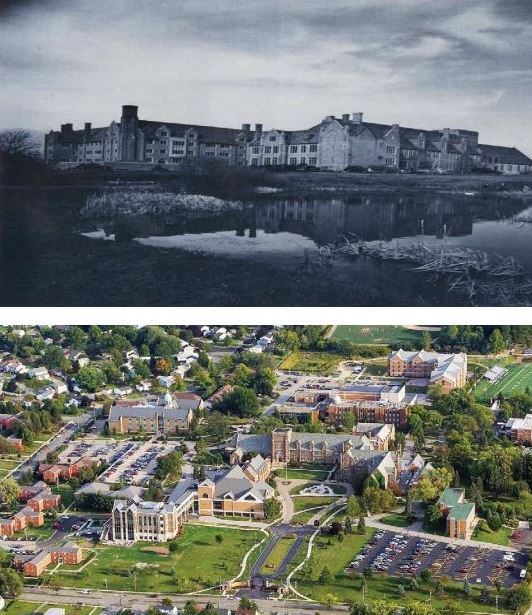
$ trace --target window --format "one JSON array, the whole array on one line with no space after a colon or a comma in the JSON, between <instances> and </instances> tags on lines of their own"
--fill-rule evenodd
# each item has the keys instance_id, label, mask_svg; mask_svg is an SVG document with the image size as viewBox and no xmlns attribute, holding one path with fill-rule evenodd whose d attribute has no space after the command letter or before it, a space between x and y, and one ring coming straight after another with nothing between
<instances>
[{"instance_id":1,"label":"window","mask_svg":"<svg viewBox=\"0 0 532 615\"><path fill-rule=\"evenodd\" d=\"M297 158L295 157L291 157L289 161L289 164L292 165L296 165L297 163Z\"/></svg>"},{"instance_id":2,"label":"window","mask_svg":"<svg viewBox=\"0 0 532 615\"><path fill-rule=\"evenodd\" d=\"M277 159L278 161L277 157L273 157L272 162L273 165L276 165L277 163Z\"/></svg>"},{"instance_id":3,"label":"window","mask_svg":"<svg viewBox=\"0 0 532 615\"><path fill-rule=\"evenodd\" d=\"M271 163L271 159L269 157L265 157L267 158L264 158L264 164L266 165L270 165Z\"/></svg>"},{"instance_id":4,"label":"window","mask_svg":"<svg viewBox=\"0 0 532 615\"><path fill-rule=\"evenodd\" d=\"M259 148L258 146L254 146L252 149L252 153L254 154L258 154L259 152Z\"/></svg>"},{"instance_id":5,"label":"window","mask_svg":"<svg viewBox=\"0 0 532 615\"><path fill-rule=\"evenodd\" d=\"M279 146L274 146L273 149L273 153L278 153L279 148L277 147Z\"/></svg>"},{"instance_id":6,"label":"window","mask_svg":"<svg viewBox=\"0 0 532 615\"><path fill-rule=\"evenodd\" d=\"M395 154L396 150L395 146L387 146L387 148L386 150L388 154Z\"/></svg>"},{"instance_id":7,"label":"window","mask_svg":"<svg viewBox=\"0 0 532 615\"><path fill-rule=\"evenodd\" d=\"M300 158L300 164L304 164L302 165L306 164L306 159L304 156Z\"/></svg>"},{"instance_id":8,"label":"window","mask_svg":"<svg viewBox=\"0 0 532 615\"><path fill-rule=\"evenodd\" d=\"M258 159L256 158L252 158L251 163L252 166L257 166L258 164Z\"/></svg>"},{"instance_id":9,"label":"window","mask_svg":"<svg viewBox=\"0 0 532 615\"><path fill-rule=\"evenodd\" d=\"M166 154L167 150L165 149L160 149L159 153L162 154Z\"/></svg>"},{"instance_id":10,"label":"window","mask_svg":"<svg viewBox=\"0 0 532 615\"><path fill-rule=\"evenodd\" d=\"M301 153L305 153L306 151L306 147L305 145L301 145L300 148Z\"/></svg>"},{"instance_id":11,"label":"window","mask_svg":"<svg viewBox=\"0 0 532 615\"><path fill-rule=\"evenodd\" d=\"M270 136L269 139L270 142L275 142L276 140L276 136Z\"/></svg>"},{"instance_id":12,"label":"window","mask_svg":"<svg viewBox=\"0 0 532 615\"><path fill-rule=\"evenodd\" d=\"M272 148L270 147L272 146L266 146L265 149L265 153L271 153Z\"/></svg>"},{"instance_id":13,"label":"window","mask_svg":"<svg viewBox=\"0 0 532 615\"><path fill-rule=\"evenodd\" d=\"M160 143L160 145L166 145L167 143L167 141L165 140L161 140Z\"/></svg>"},{"instance_id":14,"label":"window","mask_svg":"<svg viewBox=\"0 0 532 615\"><path fill-rule=\"evenodd\" d=\"M290 153L297 153L297 146L293 145L291 146L290 147Z\"/></svg>"},{"instance_id":15,"label":"window","mask_svg":"<svg viewBox=\"0 0 532 615\"><path fill-rule=\"evenodd\" d=\"M317 164L317 158L315 157L310 157L309 160L309 164L313 166L316 166Z\"/></svg>"},{"instance_id":16,"label":"window","mask_svg":"<svg viewBox=\"0 0 532 615\"><path fill-rule=\"evenodd\" d=\"M386 166L394 166L394 158L386 158Z\"/></svg>"},{"instance_id":17,"label":"window","mask_svg":"<svg viewBox=\"0 0 532 615\"><path fill-rule=\"evenodd\" d=\"M311 146L310 144L309 151L312 152L317 152L317 146L316 144L312 144Z\"/></svg>"},{"instance_id":18,"label":"window","mask_svg":"<svg viewBox=\"0 0 532 615\"><path fill-rule=\"evenodd\" d=\"M165 131L164 131L160 133L160 136L167 137L168 135L169 134Z\"/></svg>"}]
</instances>

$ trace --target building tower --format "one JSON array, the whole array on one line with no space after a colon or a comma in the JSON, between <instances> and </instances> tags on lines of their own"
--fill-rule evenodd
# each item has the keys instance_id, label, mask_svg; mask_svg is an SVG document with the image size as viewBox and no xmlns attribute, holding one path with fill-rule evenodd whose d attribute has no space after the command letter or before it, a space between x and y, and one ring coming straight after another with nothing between
<instances>
[{"instance_id":1,"label":"building tower","mask_svg":"<svg viewBox=\"0 0 532 615\"><path fill-rule=\"evenodd\" d=\"M122 161L133 161L137 160L137 148L138 126L138 106L130 105L123 105L122 110L119 138L119 159Z\"/></svg>"}]
</instances>

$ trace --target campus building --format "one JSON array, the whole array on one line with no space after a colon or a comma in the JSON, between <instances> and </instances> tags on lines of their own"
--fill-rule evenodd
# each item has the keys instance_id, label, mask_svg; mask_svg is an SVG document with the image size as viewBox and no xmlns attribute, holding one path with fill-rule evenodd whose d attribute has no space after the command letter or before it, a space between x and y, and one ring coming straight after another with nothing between
<instances>
[{"instance_id":1,"label":"campus building","mask_svg":"<svg viewBox=\"0 0 532 615\"><path fill-rule=\"evenodd\" d=\"M101 536L104 541L122 544L131 544L137 541L166 542L176 537L191 514L223 516L227 515L261 519L264 515L264 502L274 496L274 489L265 482L271 472L271 460L257 455L242 464L220 471L208 471L204 480L199 483L192 479L186 478L180 480L165 502L143 501L140 494L127 497L124 489L122 498L115 498L110 520ZM113 497L113 493L105 491L104 496Z\"/></svg>"},{"instance_id":2,"label":"campus building","mask_svg":"<svg viewBox=\"0 0 532 615\"><path fill-rule=\"evenodd\" d=\"M227 450L233 463L248 453L253 453L271 457L273 467L281 467L286 464L298 466L306 464L321 464L336 468L335 473L338 478L360 483L369 477L373 477L385 488L388 484L389 480L395 473L395 465L392 455L385 451L374 450L370 440L364 435L310 433L296 432L288 427L275 429L271 434L236 434L231 445Z\"/></svg>"},{"instance_id":3,"label":"campus building","mask_svg":"<svg viewBox=\"0 0 532 615\"><path fill-rule=\"evenodd\" d=\"M127 400L119 401L111 408L108 423L110 432L118 434L143 432L148 433L154 433L173 434L188 430L195 411L203 407L203 403L200 397L191 393L167 393L163 396L144 400Z\"/></svg>"},{"instance_id":4,"label":"campus building","mask_svg":"<svg viewBox=\"0 0 532 615\"><path fill-rule=\"evenodd\" d=\"M476 517L475 512L475 503L470 503L465 501L465 490L461 488L453 488L447 487L440 496L436 504L441 513L446 516L446 524L447 534L450 538L463 539L468 539L472 534Z\"/></svg>"},{"instance_id":5,"label":"campus building","mask_svg":"<svg viewBox=\"0 0 532 615\"><path fill-rule=\"evenodd\" d=\"M39 577L50 564L59 564L76 565L81 563L83 558L83 552L81 547L75 543L68 542L62 545L55 545L44 548L35 554L27 555L16 555L14 559L14 564L25 576L34 577Z\"/></svg>"},{"instance_id":6,"label":"campus building","mask_svg":"<svg viewBox=\"0 0 532 615\"><path fill-rule=\"evenodd\" d=\"M180 164L187 160L208 159L222 160L231 164L245 165L247 144L263 128L258 124L252 131L250 124L243 124L241 128L227 128L158 121L141 120L138 115L138 106L124 104L119 122L112 121L109 126L94 128L88 121L81 130L74 130L72 123L62 124L60 131L52 131L45 136L45 146L44 155L46 163L94 164L129 163L133 168L137 162L155 165Z\"/></svg>"},{"instance_id":7,"label":"campus building","mask_svg":"<svg viewBox=\"0 0 532 615\"><path fill-rule=\"evenodd\" d=\"M143 165L178 165L188 160L209 159L221 160L234 165L263 166L301 166L340 171L352 167L413 171L421 169L459 173L483 169L510 174L530 173L532 169L532 160L514 147L479 144L479 132L459 128L425 129L404 127L397 124L383 124L365 121L362 112L326 116L321 122L303 130L263 130L262 124L242 124L241 128L226 128L139 119L137 106L124 104L119 122L113 121L107 126L95 128L87 121L80 130L74 130L72 123L64 123L59 131L50 131L45 137L44 157L47 163L74 166L81 164L121 165L125 168Z\"/></svg>"},{"instance_id":8,"label":"campus building","mask_svg":"<svg viewBox=\"0 0 532 615\"><path fill-rule=\"evenodd\" d=\"M505 425L505 430L509 435L511 440L524 446L532 447L532 414L528 414L523 418L510 418Z\"/></svg>"},{"instance_id":9,"label":"campus building","mask_svg":"<svg viewBox=\"0 0 532 615\"><path fill-rule=\"evenodd\" d=\"M250 518L261 519L265 517L264 508L265 501L274 496L274 489L265 482L266 474L266 467L269 475L269 464L259 454L250 462L256 471L250 473L248 468L235 465L231 468L220 472L208 473L206 479L198 484L197 495L197 509L199 515L238 516ZM260 474L265 478L259 479ZM264 471L259 471L262 466Z\"/></svg>"},{"instance_id":10,"label":"campus building","mask_svg":"<svg viewBox=\"0 0 532 615\"><path fill-rule=\"evenodd\" d=\"M108 540L122 544L131 544L137 541L166 542L176 537L193 508L193 498L189 496L183 501L179 503L171 501L167 503L146 501L136 498L132 500L114 500L108 532Z\"/></svg>"},{"instance_id":11,"label":"campus building","mask_svg":"<svg viewBox=\"0 0 532 615\"><path fill-rule=\"evenodd\" d=\"M463 353L453 354L446 354L431 352L425 350L408 352L401 349L390 354L388 358L389 374L394 377L405 377L415 379L428 379L431 385L436 384L441 384L445 390L449 390L465 386L467 378L467 354Z\"/></svg>"}]
</instances>

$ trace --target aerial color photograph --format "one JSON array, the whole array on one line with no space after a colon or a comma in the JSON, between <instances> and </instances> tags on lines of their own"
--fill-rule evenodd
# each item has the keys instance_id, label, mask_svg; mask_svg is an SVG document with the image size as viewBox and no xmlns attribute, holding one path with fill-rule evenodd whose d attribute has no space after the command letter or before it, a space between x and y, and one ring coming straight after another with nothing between
<instances>
[{"instance_id":1,"label":"aerial color photograph","mask_svg":"<svg viewBox=\"0 0 532 615\"><path fill-rule=\"evenodd\" d=\"M2 0L0 7L0 62L2 78L0 137L0 304L9 306L532 306L532 119L532 6L529 0L231 0L112 0Z\"/></svg>"},{"instance_id":2,"label":"aerial color photograph","mask_svg":"<svg viewBox=\"0 0 532 615\"><path fill-rule=\"evenodd\" d=\"M0 325L0 607L7 615L198 615L248 615L320 613L370 615L524 614L530 611L532 484L532 327L515 325L285 326L214 324L203 325Z\"/></svg>"}]
</instances>

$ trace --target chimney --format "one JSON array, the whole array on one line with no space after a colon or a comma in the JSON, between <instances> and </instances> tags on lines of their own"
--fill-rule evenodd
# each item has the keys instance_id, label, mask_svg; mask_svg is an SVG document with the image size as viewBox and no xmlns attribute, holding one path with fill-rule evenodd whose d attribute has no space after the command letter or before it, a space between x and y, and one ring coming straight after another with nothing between
<instances>
[{"instance_id":1,"label":"chimney","mask_svg":"<svg viewBox=\"0 0 532 615\"><path fill-rule=\"evenodd\" d=\"M342 119L344 122L348 122L350 118L350 114L348 113L346 114L342 114Z\"/></svg>"},{"instance_id":2,"label":"chimney","mask_svg":"<svg viewBox=\"0 0 532 615\"><path fill-rule=\"evenodd\" d=\"M353 112L351 118L354 123L358 124L362 124L363 120L363 112Z\"/></svg>"},{"instance_id":3,"label":"chimney","mask_svg":"<svg viewBox=\"0 0 532 615\"><path fill-rule=\"evenodd\" d=\"M91 124L90 122L86 122L84 125L84 129L85 133L90 133L91 129Z\"/></svg>"},{"instance_id":4,"label":"chimney","mask_svg":"<svg viewBox=\"0 0 532 615\"><path fill-rule=\"evenodd\" d=\"M263 129L263 125L261 124L255 124L255 132L260 133L261 133Z\"/></svg>"},{"instance_id":5,"label":"chimney","mask_svg":"<svg viewBox=\"0 0 532 615\"><path fill-rule=\"evenodd\" d=\"M73 128L73 124L71 123L68 123L61 125L61 133L63 133L72 132Z\"/></svg>"},{"instance_id":6,"label":"chimney","mask_svg":"<svg viewBox=\"0 0 532 615\"><path fill-rule=\"evenodd\" d=\"M138 106L132 105L123 105L122 108L122 117L125 118L137 119L138 117Z\"/></svg>"},{"instance_id":7,"label":"chimney","mask_svg":"<svg viewBox=\"0 0 532 615\"><path fill-rule=\"evenodd\" d=\"M247 124L242 124L242 130L243 132L247 132L250 131L250 124L249 124L245 123Z\"/></svg>"}]
</instances>

